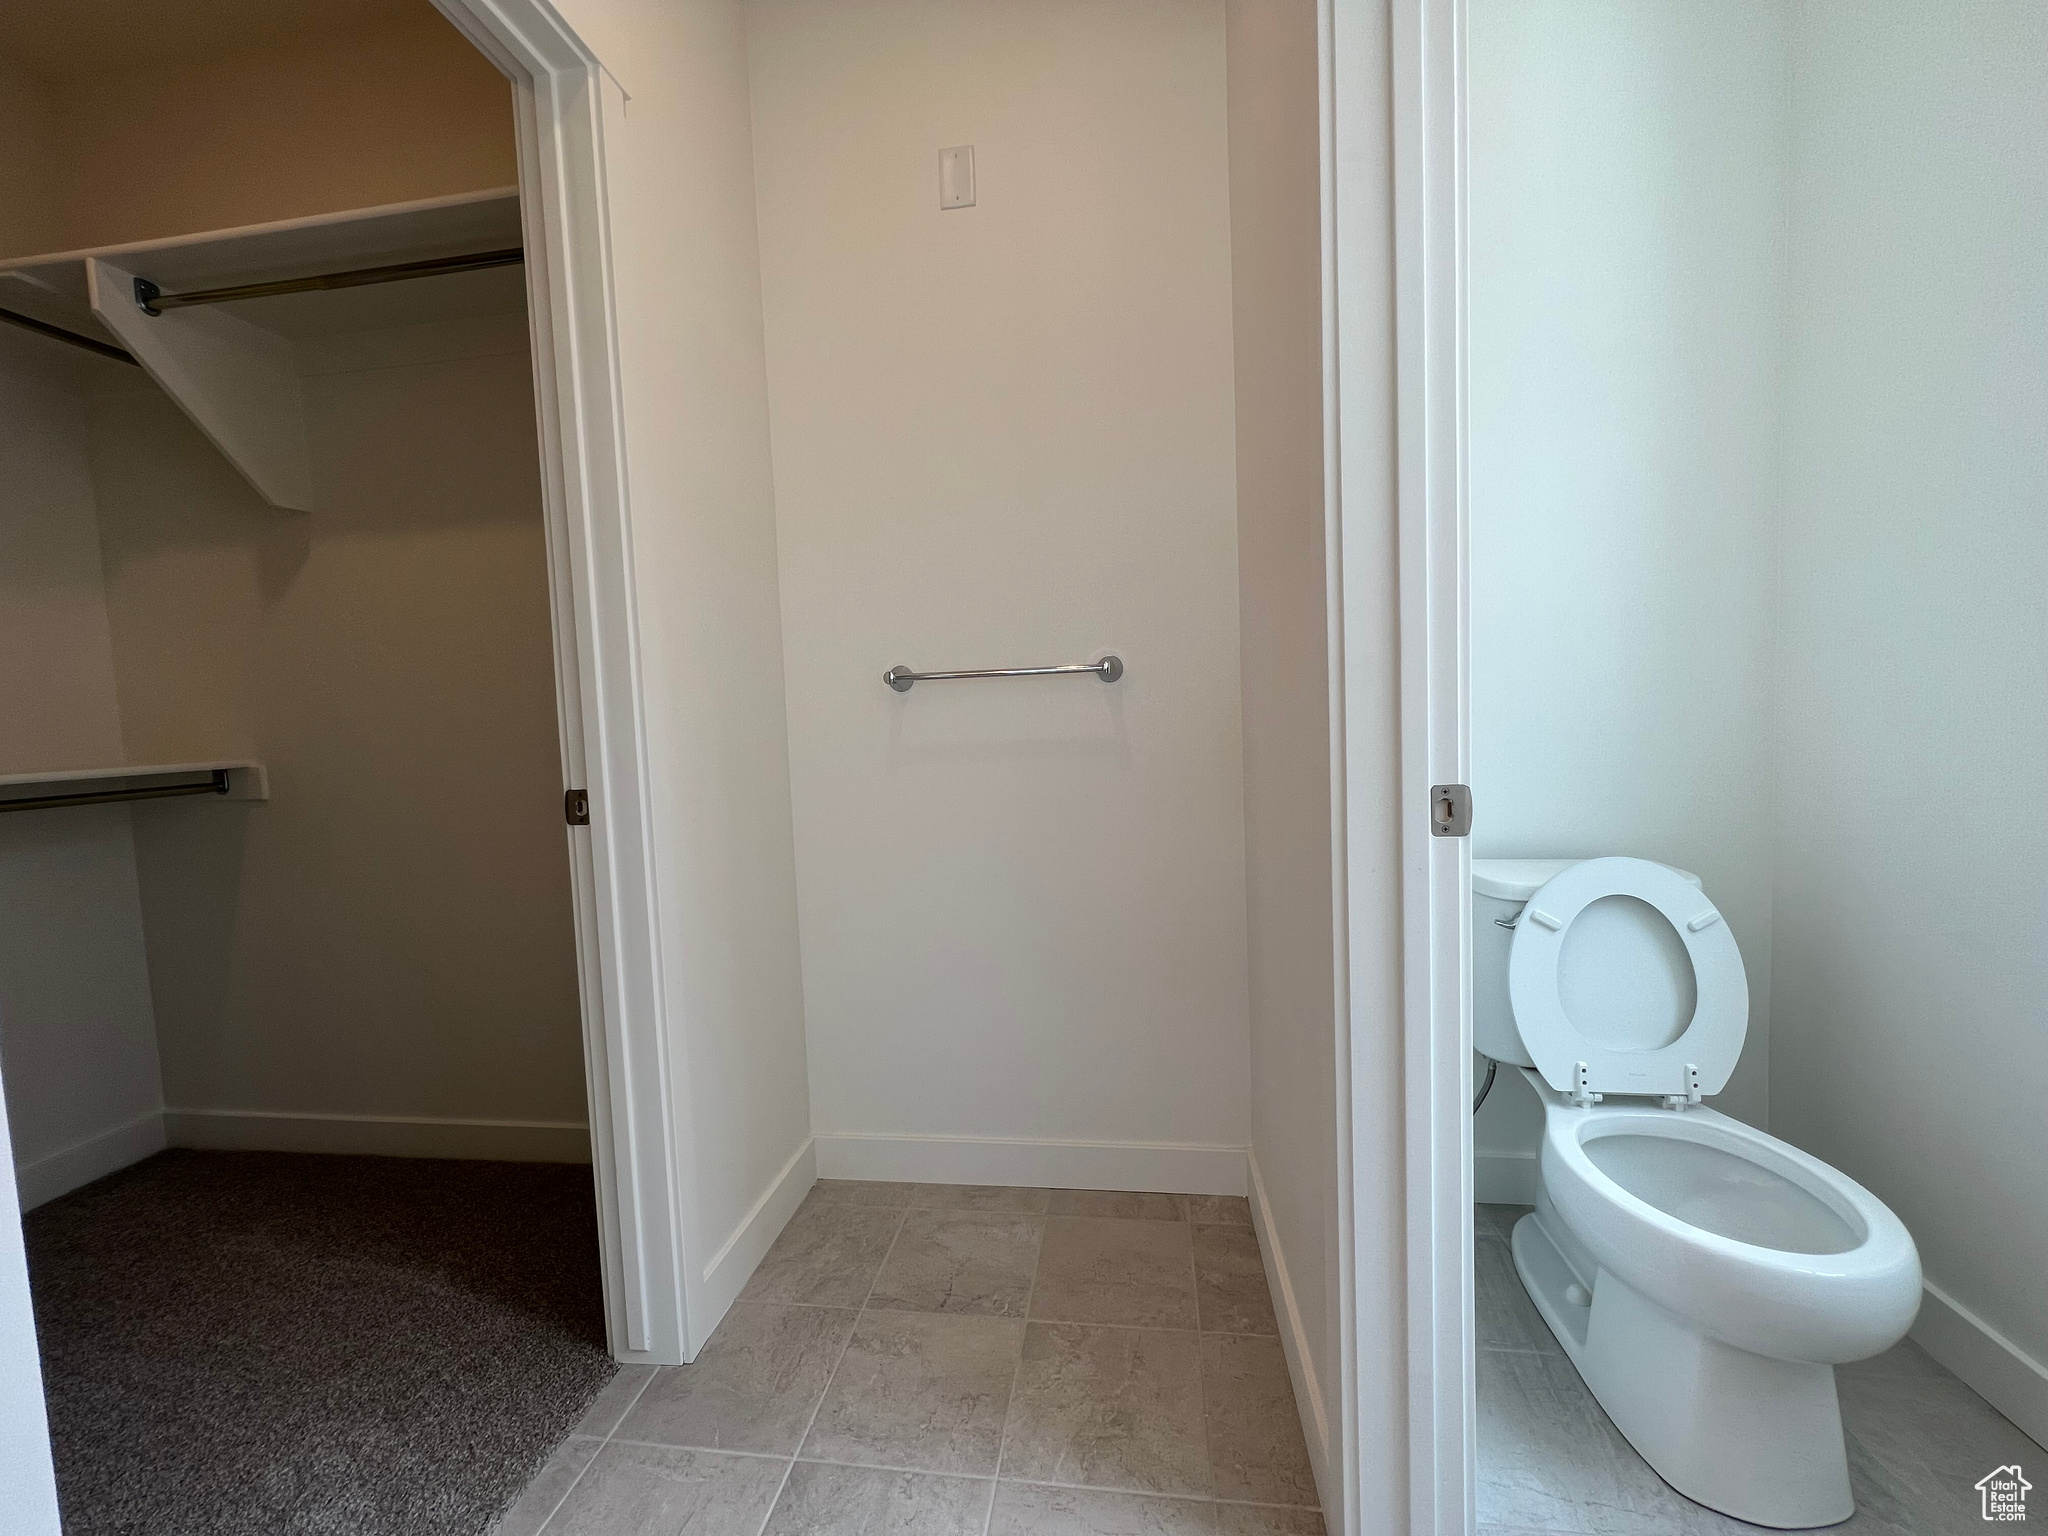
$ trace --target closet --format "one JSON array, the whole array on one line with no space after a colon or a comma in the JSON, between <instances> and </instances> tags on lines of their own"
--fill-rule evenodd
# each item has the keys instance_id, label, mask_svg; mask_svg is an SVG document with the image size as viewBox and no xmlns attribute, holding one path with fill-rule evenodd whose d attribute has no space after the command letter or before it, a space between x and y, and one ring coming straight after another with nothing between
<instances>
[{"instance_id":1,"label":"closet","mask_svg":"<svg viewBox=\"0 0 2048 1536\"><path fill-rule=\"evenodd\" d=\"M170 1144L586 1158L579 1014L538 462L509 109L501 79L425 6L372 8L345 36L290 37L236 57L189 57L184 97L162 63L124 125L84 125L109 109L97 76L124 63L31 31L17 111L40 107L50 198L19 188L4 222L10 242L86 231L114 236L81 249L0 257L5 381L8 692L0 796L18 807L0 818L24 908L54 914L87 863L108 889L93 916L28 947L1 1025L20 1179L30 1205L130 1160L161 1130ZM319 122L323 49L378 46L380 18L431 103L357 137L366 160L435 129L408 167L333 171L324 186L267 187L245 166L208 167L208 150L259 160L247 140L299 141ZM193 130L194 103L218 99L233 67L268 82L252 105L218 107L191 149L161 157L156 183L185 184L190 208L105 171L114 151ZM461 179L481 170L500 184L367 207L319 206L320 198ZM210 229L224 211L293 212L312 210ZM466 92L475 98L459 138L445 121ZM63 808L109 792L149 798Z\"/></svg>"},{"instance_id":2,"label":"closet","mask_svg":"<svg viewBox=\"0 0 2048 1536\"><path fill-rule=\"evenodd\" d=\"M15 561L18 690L39 697L7 746L8 827L59 840L80 825L133 828L131 951L148 950L148 985L118 1011L132 1022L117 1057L141 1097L95 1105L90 1083L107 1064L69 1035L51 1067L77 1077L61 1094L33 1081L24 1054L56 1000L9 1010L7 1046L21 1176L32 1200L67 1186L53 1156L91 1176L108 1168L82 1144L149 1115L151 1057L161 1061L166 1133L173 1144L293 1146L331 1150L339 1127L356 1123L360 1151L469 1151L434 1120L541 1121L493 1151L574 1157L582 1113L573 946L561 828L550 645L515 195L496 192L0 266L20 472L39 476L10 499L19 534L51 544L49 559ZM305 278L408 270L420 263L451 275L299 291ZM282 286L291 291L199 307L191 295ZM136 300L138 282L157 285L165 307L153 317ZM54 1098L68 1103L69 1122L44 1124Z\"/></svg>"},{"instance_id":3,"label":"closet","mask_svg":"<svg viewBox=\"0 0 2048 1536\"><path fill-rule=\"evenodd\" d=\"M59 1459L138 1391L113 1360L87 1406L57 1288L78 1264L75 1225L37 1226L48 1203L171 1147L467 1160L468 1195L408 1234L372 1214L350 1227L348 1179L254 1163L249 1187L309 1200L304 1236L225 1226L216 1246L271 1283L295 1244L323 1274L391 1272L382 1240L444 1242L443 1269L461 1276L481 1212L501 1209L486 1163L589 1164L580 995L513 119L505 80L425 5L214 7L155 49L91 13L0 21L0 87L12 166L0 193L0 858L0 1058ZM590 1173L578 1166L567 1227L507 1241L501 1291L568 1267L586 1371L607 1371ZM174 1273L134 1321L172 1359L188 1319ZM114 1247L92 1257L111 1285L158 1253ZM229 1185L187 1222L255 1199ZM431 1312L403 1326L432 1354Z\"/></svg>"}]
</instances>

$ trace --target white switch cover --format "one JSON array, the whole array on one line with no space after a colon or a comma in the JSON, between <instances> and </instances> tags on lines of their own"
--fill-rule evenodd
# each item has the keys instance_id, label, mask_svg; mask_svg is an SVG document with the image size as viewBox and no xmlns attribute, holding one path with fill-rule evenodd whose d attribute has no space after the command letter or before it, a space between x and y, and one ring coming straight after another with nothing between
<instances>
[{"instance_id":1,"label":"white switch cover","mask_svg":"<svg viewBox=\"0 0 2048 1536\"><path fill-rule=\"evenodd\" d=\"M941 149L939 156L941 179L941 210L970 207L975 205L974 170L974 153L972 145Z\"/></svg>"}]
</instances>

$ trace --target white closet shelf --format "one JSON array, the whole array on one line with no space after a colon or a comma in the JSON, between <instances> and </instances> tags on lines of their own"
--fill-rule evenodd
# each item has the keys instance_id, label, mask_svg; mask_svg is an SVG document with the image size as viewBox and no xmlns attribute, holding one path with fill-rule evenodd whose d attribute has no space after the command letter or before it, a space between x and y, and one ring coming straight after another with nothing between
<instances>
[{"instance_id":1,"label":"white closet shelf","mask_svg":"<svg viewBox=\"0 0 2048 1536\"><path fill-rule=\"evenodd\" d=\"M226 790L218 798L241 801L265 801L270 799L266 766L245 758L194 762L114 765L52 769L0 775L0 805L20 801L42 802L58 797L155 791L184 782L204 786L207 776L225 775Z\"/></svg>"},{"instance_id":2,"label":"white closet shelf","mask_svg":"<svg viewBox=\"0 0 2048 1536\"><path fill-rule=\"evenodd\" d=\"M12 307L27 309L28 289L38 289L73 321L91 318L84 270L88 259L110 262L150 279L167 291L242 285L310 275L327 270L418 261L520 245L521 225L517 187L505 187L183 236L0 259L0 278L13 279L5 291ZM39 314L35 317L58 323L58 315Z\"/></svg>"},{"instance_id":3,"label":"white closet shelf","mask_svg":"<svg viewBox=\"0 0 2048 1536\"><path fill-rule=\"evenodd\" d=\"M108 337L135 360L273 507L309 512L313 489L296 350L288 337L230 312L235 303L172 308L167 300L178 295L499 252L512 254L523 242L517 188L495 189L199 234L0 260L0 307L84 338ZM167 296L164 313L144 312L136 297L150 286Z\"/></svg>"}]
</instances>

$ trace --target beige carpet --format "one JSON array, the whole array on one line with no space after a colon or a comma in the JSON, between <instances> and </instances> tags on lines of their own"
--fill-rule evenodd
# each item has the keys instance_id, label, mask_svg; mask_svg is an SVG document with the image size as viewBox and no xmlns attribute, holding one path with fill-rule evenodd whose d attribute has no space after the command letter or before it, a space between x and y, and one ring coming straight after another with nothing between
<instances>
[{"instance_id":1,"label":"beige carpet","mask_svg":"<svg viewBox=\"0 0 2048 1536\"><path fill-rule=\"evenodd\" d=\"M589 1169L545 1165L169 1151L31 1212L24 1223L66 1536L383 1536L483 1534L615 1372L604 1350L593 1195Z\"/></svg>"}]
</instances>

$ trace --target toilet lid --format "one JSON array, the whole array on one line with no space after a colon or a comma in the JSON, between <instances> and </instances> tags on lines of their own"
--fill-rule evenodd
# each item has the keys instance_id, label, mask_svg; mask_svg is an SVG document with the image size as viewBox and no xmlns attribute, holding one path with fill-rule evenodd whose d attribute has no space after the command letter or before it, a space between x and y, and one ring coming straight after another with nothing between
<instances>
[{"instance_id":1,"label":"toilet lid","mask_svg":"<svg viewBox=\"0 0 2048 1536\"><path fill-rule=\"evenodd\" d=\"M1704 1096L1720 1092L1737 1062L1746 1033L1749 995L1739 948L1717 908L1678 872L1647 860L1609 856L1573 864L1532 894L1515 925L1509 961L1509 990L1516 1026L1531 1059L1550 1087L1570 1094L1579 1083L1578 1066L1585 1063L1584 1088L1603 1094L1686 1094L1693 1085Z\"/></svg>"}]
</instances>

